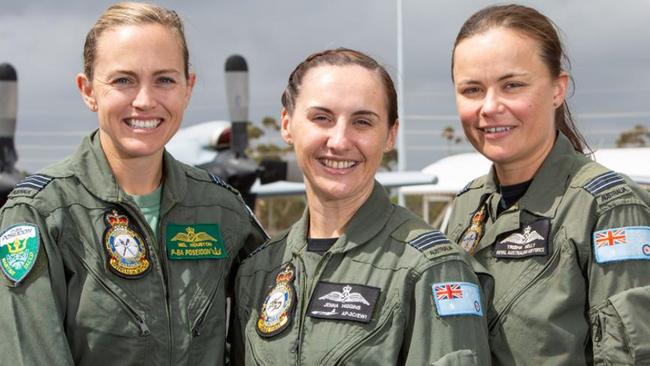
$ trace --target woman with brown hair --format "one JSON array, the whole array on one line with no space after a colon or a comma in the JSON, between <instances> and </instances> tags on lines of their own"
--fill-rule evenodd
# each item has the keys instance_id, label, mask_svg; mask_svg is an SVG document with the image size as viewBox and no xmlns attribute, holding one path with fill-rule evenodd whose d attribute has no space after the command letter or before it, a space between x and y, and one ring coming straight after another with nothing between
<instances>
[{"instance_id":1,"label":"woman with brown hair","mask_svg":"<svg viewBox=\"0 0 650 366\"><path fill-rule=\"evenodd\" d=\"M495 279L495 291L488 319L492 357L495 364L574 365L589 363L626 364L650 361L649 341L650 269L650 196L628 178L591 161L584 153L586 145L573 123L565 98L570 78L566 65L566 56L554 24L539 11L520 5L490 6L474 14L465 22L456 39L452 59L452 73L459 116L467 138L478 151L494 163L489 174L470 182L455 200L447 234L486 267Z\"/></svg>"},{"instance_id":2,"label":"woman with brown hair","mask_svg":"<svg viewBox=\"0 0 650 366\"><path fill-rule=\"evenodd\" d=\"M282 138L293 146L305 179L307 206L302 219L242 263L237 275L235 290L237 303L233 310L235 336L232 356L236 364L257 365L333 365L346 364L369 365L483 365L489 363L483 296L476 276L461 250L415 215L390 201L386 191L373 179L383 154L393 148L398 126L396 93L391 78L383 67L364 53L347 49L332 49L312 54L293 71L282 98Z\"/></svg>"}]
</instances>

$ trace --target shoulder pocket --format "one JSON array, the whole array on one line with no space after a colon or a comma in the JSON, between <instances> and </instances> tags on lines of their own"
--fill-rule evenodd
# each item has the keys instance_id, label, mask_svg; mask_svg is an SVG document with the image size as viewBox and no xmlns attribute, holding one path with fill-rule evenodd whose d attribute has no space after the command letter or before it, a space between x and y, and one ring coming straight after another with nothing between
<instances>
[{"instance_id":1,"label":"shoulder pocket","mask_svg":"<svg viewBox=\"0 0 650 366\"><path fill-rule=\"evenodd\" d=\"M616 364L645 364L650 362L650 315L650 286L634 288L617 294L609 298L606 303L590 311L590 318L592 325L592 332L594 356L595 363Z\"/></svg>"}]
</instances>

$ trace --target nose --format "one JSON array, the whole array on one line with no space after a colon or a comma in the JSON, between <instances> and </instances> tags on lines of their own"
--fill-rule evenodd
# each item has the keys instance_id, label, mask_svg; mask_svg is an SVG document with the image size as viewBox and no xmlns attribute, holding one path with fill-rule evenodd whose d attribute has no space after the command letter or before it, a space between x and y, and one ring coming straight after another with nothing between
<instances>
[{"instance_id":1,"label":"nose","mask_svg":"<svg viewBox=\"0 0 650 366\"><path fill-rule=\"evenodd\" d=\"M500 113L503 111L503 106L500 101L498 93L493 89L489 89L486 94L481 109L481 114L484 116L488 116Z\"/></svg>"},{"instance_id":2,"label":"nose","mask_svg":"<svg viewBox=\"0 0 650 366\"><path fill-rule=\"evenodd\" d=\"M152 108L156 106L156 101L154 93L152 87L145 85L141 85L136 94L132 102L132 106L137 109L142 110L147 110Z\"/></svg>"},{"instance_id":3,"label":"nose","mask_svg":"<svg viewBox=\"0 0 650 366\"><path fill-rule=\"evenodd\" d=\"M350 131L349 130L348 121L344 118L339 118L335 124L329 129L329 134L327 142L327 147L332 150L337 151L344 151L348 148L350 144L349 135Z\"/></svg>"}]
</instances>

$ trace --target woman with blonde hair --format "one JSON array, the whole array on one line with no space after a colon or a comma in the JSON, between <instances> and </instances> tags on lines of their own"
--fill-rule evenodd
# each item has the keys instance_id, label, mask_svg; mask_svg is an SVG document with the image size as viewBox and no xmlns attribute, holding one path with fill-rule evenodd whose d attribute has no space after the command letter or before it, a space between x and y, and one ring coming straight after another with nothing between
<instances>
[{"instance_id":1,"label":"woman with blonde hair","mask_svg":"<svg viewBox=\"0 0 650 366\"><path fill-rule=\"evenodd\" d=\"M225 363L226 299L232 269L239 258L265 241L265 236L236 191L211 174L178 162L163 148L179 127L196 78L189 70L189 58L181 20L175 12L151 4L121 3L108 7L87 35L84 50L84 71L76 79L84 104L99 117L99 129L85 138L75 154L18 184L0 213L0 278L0 326L3 336L0 353L3 365L212 365Z\"/></svg>"}]
</instances>

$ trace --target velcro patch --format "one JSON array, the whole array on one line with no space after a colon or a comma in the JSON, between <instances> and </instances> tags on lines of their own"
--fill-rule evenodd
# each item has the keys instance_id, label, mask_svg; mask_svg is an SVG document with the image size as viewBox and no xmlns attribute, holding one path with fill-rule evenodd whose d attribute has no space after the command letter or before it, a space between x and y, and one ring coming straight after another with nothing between
<instances>
[{"instance_id":1,"label":"velcro patch","mask_svg":"<svg viewBox=\"0 0 650 366\"><path fill-rule=\"evenodd\" d=\"M494 256L497 258L521 258L533 256L546 256L548 253L548 239L550 228L550 220L545 218L527 225L520 229L510 234L496 243L494 247Z\"/></svg>"},{"instance_id":2,"label":"velcro patch","mask_svg":"<svg viewBox=\"0 0 650 366\"><path fill-rule=\"evenodd\" d=\"M436 245L443 244L447 244L451 243L449 239L440 231L433 230L420 235L412 240L408 244L416 249L422 252Z\"/></svg>"},{"instance_id":3,"label":"velcro patch","mask_svg":"<svg viewBox=\"0 0 650 366\"><path fill-rule=\"evenodd\" d=\"M465 282L445 282L441 283L434 283L432 286L432 293L438 315L442 317L446 316L465 315L483 316L483 311L481 303L480 290L477 284Z\"/></svg>"},{"instance_id":4,"label":"velcro patch","mask_svg":"<svg viewBox=\"0 0 650 366\"><path fill-rule=\"evenodd\" d=\"M372 319L372 315L380 293L380 288L356 284L346 284L325 282L321 281L318 284L311 298L307 312L310 317L325 319L345 320L365 323L369 323Z\"/></svg>"},{"instance_id":5,"label":"velcro patch","mask_svg":"<svg viewBox=\"0 0 650 366\"><path fill-rule=\"evenodd\" d=\"M620 175L613 171L609 171L596 177L584 186L585 189L593 195L596 195L606 190L618 185L624 184L625 182L623 178Z\"/></svg>"},{"instance_id":6,"label":"velcro patch","mask_svg":"<svg viewBox=\"0 0 650 366\"><path fill-rule=\"evenodd\" d=\"M624 227L607 229L594 232L593 237L593 243L596 262L601 263L615 262L629 260L650 260L650 227L646 226L636 226L634 227Z\"/></svg>"},{"instance_id":7,"label":"velcro patch","mask_svg":"<svg viewBox=\"0 0 650 366\"><path fill-rule=\"evenodd\" d=\"M0 268L9 281L15 286L25 279L34 266L39 252L39 243L40 239L38 227L32 224L23 223L12 226L4 230L0 236Z\"/></svg>"},{"instance_id":8,"label":"velcro patch","mask_svg":"<svg viewBox=\"0 0 650 366\"><path fill-rule=\"evenodd\" d=\"M170 260L195 259L219 259L228 257L218 224L202 224L182 225L169 223L166 227L166 240L167 255Z\"/></svg>"},{"instance_id":9,"label":"velcro patch","mask_svg":"<svg viewBox=\"0 0 650 366\"><path fill-rule=\"evenodd\" d=\"M13 190L10 194L10 196L26 196L33 195L41 190L54 179L49 176L42 174L35 174L24 178L24 179L17 183Z\"/></svg>"}]
</instances>

